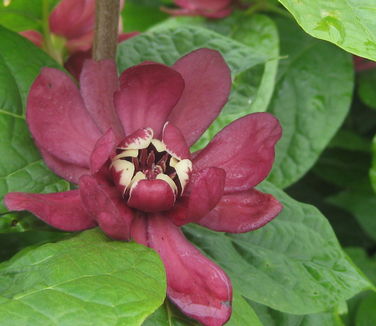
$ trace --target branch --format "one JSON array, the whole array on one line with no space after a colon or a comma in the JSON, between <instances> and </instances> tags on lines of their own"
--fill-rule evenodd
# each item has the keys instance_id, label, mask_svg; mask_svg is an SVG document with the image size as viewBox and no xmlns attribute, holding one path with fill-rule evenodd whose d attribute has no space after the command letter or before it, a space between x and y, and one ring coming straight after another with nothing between
<instances>
[{"instance_id":1,"label":"branch","mask_svg":"<svg viewBox=\"0 0 376 326\"><path fill-rule=\"evenodd\" d=\"M96 0L96 23L94 40L93 49L93 58L98 61L104 59L115 59L118 34L119 10L119 0Z\"/></svg>"}]
</instances>

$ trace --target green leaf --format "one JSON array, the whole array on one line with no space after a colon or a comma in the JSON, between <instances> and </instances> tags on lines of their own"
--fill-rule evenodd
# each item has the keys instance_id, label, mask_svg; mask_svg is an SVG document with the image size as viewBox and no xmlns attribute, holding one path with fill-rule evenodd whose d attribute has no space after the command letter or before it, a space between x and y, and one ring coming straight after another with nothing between
<instances>
[{"instance_id":1,"label":"green leaf","mask_svg":"<svg viewBox=\"0 0 376 326\"><path fill-rule=\"evenodd\" d=\"M313 39L302 32L289 20L277 20L281 36L281 55L288 55L288 59L280 61L276 87L269 109L281 122L283 131L282 138L277 145L275 165L268 180L281 187L287 187L299 179L309 170L341 125L350 107L353 87L353 73L351 56L329 44Z\"/></svg>"},{"instance_id":2,"label":"green leaf","mask_svg":"<svg viewBox=\"0 0 376 326\"><path fill-rule=\"evenodd\" d=\"M166 300L164 305L163 305L152 315L148 317L142 326L197 326L202 325L197 322L191 319L181 313L173 304ZM243 297L236 292L234 292L232 307L233 311L230 320L226 324L226 326L262 326L262 325L256 314L251 306L247 302Z\"/></svg>"},{"instance_id":3,"label":"green leaf","mask_svg":"<svg viewBox=\"0 0 376 326\"><path fill-rule=\"evenodd\" d=\"M367 253L363 248L351 247L349 247L345 249L346 252L354 262L365 274L375 285L376 283L376 255L370 256Z\"/></svg>"},{"instance_id":4,"label":"green leaf","mask_svg":"<svg viewBox=\"0 0 376 326\"><path fill-rule=\"evenodd\" d=\"M314 314L304 315L296 315L284 313L259 304L251 303L260 318L264 326L326 326L344 326L340 318L336 313L332 312L326 312Z\"/></svg>"},{"instance_id":5,"label":"green leaf","mask_svg":"<svg viewBox=\"0 0 376 326\"><path fill-rule=\"evenodd\" d=\"M360 303L356 314L356 318L355 325L358 326L365 326L376 325L376 293L369 293L366 297L362 299Z\"/></svg>"},{"instance_id":6,"label":"green leaf","mask_svg":"<svg viewBox=\"0 0 376 326\"><path fill-rule=\"evenodd\" d=\"M159 8L162 4L159 0L148 3L145 3L145 1L136 0L132 1L128 0L125 5L121 15L123 19L123 28L125 32L132 32L137 31L142 32L146 30L151 26L169 17L167 14L159 10Z\"/></svg>"},{"instance_id":7,"label":"green leaf","mask_svg":"<svg viewBox=\"0 0 376 326\"><path fill-rule=\"evenodd\" d=\"M376 194L376 133L375 135L372 142L372 161L371 168L369 172L370 181L374 191Z\"/></svg>"},{"instance_id":8,"label":"green leaf","mask_svg":"<svg viewBox=\"0 0 376 326\"><path fill-rule=\"evenodd\" d=\"M371 108L376 109L376 69L372 69L372 70L362 72L359 77L359 86L358 91L360 98L365 104Z\"/></svg>"},{"instance_id":9,"label":"green leaf","mask_svg":"<svg viewBox=\"0 0 376 326\"><path fill-rule=\"evenodd\" d=\"M57 192L69 190L69 183L53 174L44 164L32 140L25 121L24 112L27 94L32 83L43 66L62 68L42 51L24 38L0 26L0 147L0 200L7 193L11 191L40 192ZM0 212L7 211L0 201Z\"/></svg>"},{"instance_id":10,"label":"green leaf","mask_svg":"<svg viewBox=\"0 0 376 326\"><path fill-rule=\"evenodd\" d=\"M234 76L269 59L269 55L255 51L251 51L248 46L219 34L197 26L163 27L161 27L132 38L122 43L118 46L117 57L118 71L122 71L129 67L140 63L144 61L153 61L171 65L178 59L184 55L196 49L205 47L215 49L221 52L229 65Z\"/></svg>"},{"instance_id":11,"label":"green leaf","mask_svg":"<svg viewBox=\"0 0 376 326\"><path fill-rule=\"evenodd\" d=\"M0 24L12 30L17 31L21 31L33 29L36 30L41 29L43 9L42 10L44 0L12 0L9 5L5 5L2 0L0 3ZM59 0L48 0L50 10L54 9L53 8Z\"/></svg>"},{"instance_id":12,"label":"green leaf","mask_svg":"<svg viewBox=\"0 0 376 326\"><path fill-rule=\"evenodd\" d=\"M164 268L162 263L157 254L152 250L135 243L117 242L110 240L97 230L87 231L76 237L53 244L47 244L35 249L27 249L22 251L9 261L0 265L0 325L55 325L94 325L98 326L121 325L138 325L162 303L165 297L166 286Z\"/></svg>"},{"instance_id":13,"label":"green leaf","mask_svg":"<svg viewBox=\"0 0 376 326\"><path fill-rule=\"evenodd\" d=\"M376 196L371 187L367 179L363 180L358 180L358 184L333 196L329 197L327 201L332 204L342 208L352 213L363 229L369 236L376 240L376 221L375 217L376 205Z\"/></svg>"},{"instance_id":14,"label":"green leaf","mask_svg":"<svg viewBox=\"0 0 376 326\"><path fill-rule=\"evenodd\" d=\"M308 33L314 37L332 42L345 50L363 57L371 59L376 61L376 22L375 18L376 4L374 0L333 0L329 1L325 0L279 0L292 14L303 29Z\"/></svg>"},{"instance_id":15,"label":"green leaf","mask_svg":"<svg viewBox=\"0 0 376 326\"><path fill-rule=\"evenodd\" d=\"M220 264L230 276L234 286L246 298L284 312L295 314L308 314L328 310L359 292L370 287L370 284L343 252L327 220L315 207L297 202L270 183L263 183L261 190L272 194L282 202L284 208L280 215L270 223L258 230L243 234L230 234L214 232L194 225L185 228L188 237L210 257Z\"/></svg>"}]
</instances>

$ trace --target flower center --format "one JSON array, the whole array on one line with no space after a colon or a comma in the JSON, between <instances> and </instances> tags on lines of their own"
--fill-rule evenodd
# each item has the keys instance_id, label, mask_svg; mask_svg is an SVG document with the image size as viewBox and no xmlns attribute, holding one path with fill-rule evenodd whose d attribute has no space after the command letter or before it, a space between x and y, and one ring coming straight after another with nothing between
<instances>
[{"instance_id":1,"label":"flower center","mask_svg":"<svg viewBox=\"0 0 376 326\"><path fill-rule=\"evenodd\" d=\"M114 181L129 206L148 212L155 212L170 209L174 204L177 198L183 194L185 186L187 185L192 167L192 162L188 159L181 159L168 150L166 145L160 140L153 138L153 132L151 128L145 128L126 138L117 148L110 167Z\"/></svg>"}]
</instances>

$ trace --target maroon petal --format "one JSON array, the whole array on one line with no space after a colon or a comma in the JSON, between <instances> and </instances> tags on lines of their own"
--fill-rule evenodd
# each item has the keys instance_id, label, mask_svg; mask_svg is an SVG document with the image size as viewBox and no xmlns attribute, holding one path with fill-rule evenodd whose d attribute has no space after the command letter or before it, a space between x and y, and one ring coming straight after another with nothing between
<instances>
[{"instance_id":1,"label":"maroon petal","mask_svg":"<svg viewBox=\"0 0 376 326\"><path fill-rule=\"evenodd\" d=\"M197 320L207 326L221 326L229 319L231 312L232 289L230 280L220 267L204 256L191 244L187 241L181 232L178 227L174 226L165 216L154 215L149 217L142 223L135 223L132 227L132 236L135 241L148 246L156 250L159 254L165 265L167 276L167 282L168 288L167 293L169 297L185 314Z\"/></svg>"},{"instance_id":2,"label":"maroon petal","mask_svg":"<svg viewBox=\"0 0 376 326\"><path fill-rule=\"evenodd\" d=\"M91 49L90 49L86 51L79 51L74 53L68 57L64 64L64 68L73 76L78 80L82 71L83 66L85 61L89 59L91 59L92 53L91 54Z\"/></svg>"},{"instance_id":3,"label":"maroon petal","mask_svg":"<svg viewBox=\"0 0 376 326\"><path fill-rule=\"evenodd\" d=\"M215 168L207 168L192 174L190 182L183 196L168 215L176 225L180 226L192 222L199 220L210 212L218 203L223 195L225 180L225 173L223 169Z\"/></svg>"},{"instance_id":4,"label":"maroon petal","mask_svg":"<svg viewBox=\"0 0 376 326\"><path fill-rule=\"evenodd\" d=\"M111 127L119 139L119 140L125 136L119 119L115 111L114 104L114 94L118 87L118 80L115 62L111 60L93 61L95 60L87 60L84 64L80 77L80 82L81 92L85 105L91 116L101 132L104 133Z\"/></svg>"},{"instance_id":5,"label":"maroon petal","mask_svg":"<svg viewBox=\"0 0 376 326\"><path fill-rule=\"evenodd\" d=\"M114 133L110 128L101 138L99 138L97 142L91 155L90 162L90 168L91 174L96 174L102 167L107 161L114 152L118 142Z\"/></svg>"},{"instance_id":6,"label":"maroon petal","mask_svg":"<svg viewBox=\"0 0 376 326\"><path fill-rule=\"evenodd\" d=\"M260 192L252 188L251 190L224 195L216 206L212 211L197 223L216 231L235 233L242 233L257 229L268 223L278 215L283 208L280 202L271 195Z\"/></svg>"},{"instance_id":7,"label":"maroon petal","mask_svg":"<svg viewBox=\"0 0 376 326\"><path fill-rule=\"evenodd\" d=\"M163 126L171 110L175 105L179 99L184 88L184 81L179 73L168 67L160 64L149 63L135 66L128 69L123 72L120 78L120 89L115 95L115 103L117 111L126 133L129 134L140 128L144 128L151 127L154 131L156 139L160 134Z\"/></svg>"},{"instance_id":8,"label":"maroon petal","mask_svg":"<svg viewBox=\"0 0 376 326\"><path fill-rule=\"evenodd\" d=\"M190 154L188 146L180 130L175 127L171 123L167 122L164 126L162 134L162 140L166 147L168 152L171 155L180 159L185 159L190 158Z\"/></svg>"},{"instance_id":9,"label":"maroon petal","mask_svg":"<svg viewBox=\"0 0 376 326\"><path fill-rule=\"evenodd\" d=\"M79 191L77 190L58 193L40 194L15 192L7 194L4 199L5 204L9 210L18 211L26 210L29 211L48 224L56 228L66 231L79 231L90 228L95 227L95 222L86 212L82 204Z\"/></svg>"},{"instance_id":10,"label":"maroon petal","mask_svg":"<svg viewBox=\"0 0 376 326\"><path fill-rule=\"evenodd\" d=\"M225 192L243 191L256 185L264 179L269 173L273 163L275 152L274 148L277 141L280 139L282 131L278 120L268 113L254 113L246 116L235 121L220 131L204 149L200 151L193 161L195 170L199 170L208 167L215 166L224 169L226 173L226 179Z\"/></svg>"},{"instance_id":11,"label":"maroon petal","mask_svg":"<svg viewBox=\"0 0 376 326\"><path fill-rule=\"evenodd\" d=\"M217 116L228 99L231 85L231 72L220 53L214 50L206 49L199 49L188 54L180 59L174 64L173 68L179 72L183 77L185 82L185 89L179 101L169 116L168 120L179 129L184 135L188 145L191 146L203 133Z\"/></svg>"},{"instance_id":12,"label":"maroon petal","mask_svg":"<svg viewBox=\"0 0 376 326\"><path fill-rule=\"evenodd\" d=\"M80 180L80 193L83 204L88 212L98 223L101 229L109 236L117 240L129 240L130 236L130 227L133 217L133 213L125 204L118 191L104 180L90 176L83 176Z\"/></svg>"},{"instance_id":13,"label":"maroon petal","mask_svg":"<svg viewBox=\"0 0 376 326\"><path fill-rule=\"evenodd\" d=\"M172 208L175 202L176 197L173 189L170 184L163 180L156 179L154 180L140 180L133 184L130 190L129 198L127 204L131 207L138 209L145 212L156 212L168 210Z\"/></svg>"},{"instance_id":14,"label":"maroon petal","mask_svg":"<svg viewBox=\"0 0 376 326\"><path fill-rule=\"evenodd\" d=\"M202 16L210 18L223 18L229 16L232 12L232 8L230 7L222 9L218 11L214 11L195 9L175 9L164 7L162 7L161 10L171 15L176 16Z\"/></svg>"},{"instance_id":15,"label":"maroon petal","mask_svg":"<svg viewBox=\"0 0 376 326\"><path fill-rule=\"evenodd\" d=\"M41 153L44 161L49 168L55 173L68 181L73 183L78 184L79 178L83 175L91 174L88 168L84 168L76 165L65 162L59 159L53 155L44 150L40 148Z\"/></svg>"},{"instance_id":16,"label":"maroon petal","mask_svg":"<svg viewBox=\"0 0 376 326\"><path fill-rule=\"evenodd\" d=\"M55 34L60 35L69 40L79 38L89 33L94 31L95 21L95 0L86 0L82 1L72 0L61 0L51 13L49 17L49 23L51 31ZM88 50L91 46L91 42L86 45Z\"/></svg>"},{"instance_id":17,"label":"maroon petal","mask_svg":"<svg viewBox=\"0 0 376 326\"><path fill-rule=\"evenodd\" d=\"M64 72L51 68L43 68L41 73L32 85L28 98L26 115L29 128L38 145L61 160L83 167L89 167L89 158L96 141L100 136L100 132L88 114L78 90L71 79Z\"/></svg>"}]
</instances>

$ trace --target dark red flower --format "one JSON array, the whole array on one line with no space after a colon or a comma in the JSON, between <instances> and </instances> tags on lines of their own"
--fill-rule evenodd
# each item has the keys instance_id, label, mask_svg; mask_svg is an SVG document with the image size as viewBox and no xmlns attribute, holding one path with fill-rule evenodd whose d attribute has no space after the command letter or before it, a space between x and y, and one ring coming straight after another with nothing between
<instances>
[{"instance_id":1,"label":"dark red flower","mask_svg":"<svg viewBox=\"0 0 376 326\"><path fill-rule=\"evenodd\" d=\"M185 239L179 227L190 222L194 222L217 231L245 232L259 228L274 218L281 211L281 205L272 195L261 193L253 188L268 175L274 159L274 146L282 134L278 120L268 113L251 114L235 121L220 131L205 148L191 155L189 149L217 116L228 98L231 83L230 70L220 54L214 50L199 49L181 58L171 68L160 63L146 62L128 69L117 79L115 63L111 61L86 61L80 77L80 91L70 78L59 70L45 68L32 85L27 104L27 121L31 132L48 166L60 176L79 185L79 190L48 194L11 193L6 196L5 203L10 210L28 210L50 225L68 231L78 231L99 225L104 232L114 239L135 241L155 249L160 255L166 267L169 297L184 313L208 326L222 325L230 318L232 293L231 282L221 268L205 257Z\"/></svg>"},{"instance_id":2,"label":"dark red flower","mask_svg":"<svg viewBox=\"0 0 376 326\"><path fill-rule=\"evenodd\" d=\"M170 14L174 15L197 16L204 16L210 18L222 18L227 16L231 14L232 10L232 4L235 0L174 0L174 3L180 7L180 9L174 9L163 7L162 6L162 10Z\"/></svg>"},{"instance_id":3,"label":"dark red flower","mask_svg":"<svg viewBox=\"0 0 376 326\"><path fill-rule=\"evenodd\" d=\"M355 67L355 71L359 72L376 68L376 62L368 59L353 55L353 62Z\"/></svg>"}]
</instances>

